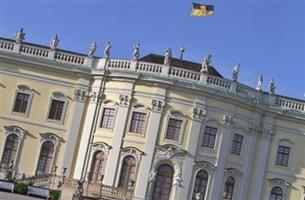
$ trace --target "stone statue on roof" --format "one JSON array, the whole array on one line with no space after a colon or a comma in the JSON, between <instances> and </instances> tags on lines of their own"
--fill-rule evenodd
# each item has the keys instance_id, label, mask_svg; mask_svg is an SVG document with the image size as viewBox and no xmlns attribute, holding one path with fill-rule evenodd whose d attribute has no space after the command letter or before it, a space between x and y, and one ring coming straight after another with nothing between
<instances>
[{"instance_id":1,"label":"stone statue on roof","mask_svg":"<svg viewBox=\"0 0 305 200\"><path fill-rule=\"evenodd\" d=\"M275 94L275 83L273 78L270 82L269 87L269 93L271 94Z\"/></svg>"},{"instance_id":2,"label":"stone statue on roof","mask_svg":"<svg viewBox=\"0 0 305 200\"><path fill-rule=\"evenodd\" d=\"M262 90L263 80L263 74L260 74L256 88L256 90L262 91L260 90Z\"/></svg>"},{"instance_id":3,"label":"stone statue on roof","mask_svg":"<svg viewBox=\"0 0 305 200\"><path fill-rule=\"evenodd\" d=\"M54 38L51 39L50 44L50 48L52 49L56 49L60 40L59 39L57 34L55 34Z\"/></svg>"},{"instance_id":4,"label":"stone statue on roof","mask_svg":"<svg viewBox=\"0 0 305 200\"><path fill-rule=\"evenodd\" d=\"M140 56L140 43L137 43L137 44L133 46L133 60L138 60Z\"/></svg>"},{"instance_id":5,"label":"stone statue on roof","mask_svg":"<svg viewBox=\"0 0 305 200\"><path fill-rule=\"evenodd\" d=\"M25 33L22 31L25 29L21 28L20 27L19 31L16 32L16 37L15 38L16 42L21 43L25 38Z\"/></svg>"},{"instance_id":6,"label":"stone statue on roof","mask_svg":"<svg viewBox=\"0 0 305 200\"><path fill-rule=\"evenodd\" d=\"M170 65L171 64L172 50L169 48L168 48L165 53L164 56L164 64L166 65Z\"/></svg>"},{"instance_id":7,"label":"stone statue on roof","mask_svg":"<svg viewBox=\"0 0 305 200\"><path fill-rule=\"evenodd\" d=\"M201 72L208 72L208 67L210 66L211 62L211 57L213 56L209 55L203 59L202 63Z\"/></svg>"},{"instance_id":8,"label":"stone statue on roof","mask_svg":"<svg viewBox=\"0 0 305 200\"><path fill-rule=\"evenodd\" d=\"M89 57L93 57L95 54L97 47L97 45L95 41L91 44L89 51L88 56Z\"/></svg>"},{"instance_id":9,"label":"stone statue on roof","mask_svg":"<svg viewBox=\"0 0 305 200\"><path fill-rule=\"evenodd\" d=\"M105 59L109 59L110 57L110 53L111 45L109 41L108 41L104 49L104 57Z\"/></svg>"},{"instance_id":10,"label":"stone statue on roof","mask_svg":"<svg viewBox=\"0 0 305 200\"><path fill-rule=\"evenodd\" d=\"M232 77L233 81L237 81L238 80L238 76L240 71L240 66L238 63L233 69Z\"/></svg>"}]
</instances>

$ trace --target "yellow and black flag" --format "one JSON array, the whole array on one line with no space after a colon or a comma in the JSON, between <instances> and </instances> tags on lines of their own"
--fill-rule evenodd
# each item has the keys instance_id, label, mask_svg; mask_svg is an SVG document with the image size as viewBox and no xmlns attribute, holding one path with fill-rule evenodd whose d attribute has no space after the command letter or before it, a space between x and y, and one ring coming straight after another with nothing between
<instances>
[{"instance_id":1,"label":"yellow and black flag","mask_svg":"<svg viewBox=\"0 0 305 200\"><path fill-rule=\"evenodd\" d=\"M214 11L214 6L212 5L207 5L203 4L193 3L191 15L194 16L206 16L213 15Z\"/></svg>"}]
</instances>

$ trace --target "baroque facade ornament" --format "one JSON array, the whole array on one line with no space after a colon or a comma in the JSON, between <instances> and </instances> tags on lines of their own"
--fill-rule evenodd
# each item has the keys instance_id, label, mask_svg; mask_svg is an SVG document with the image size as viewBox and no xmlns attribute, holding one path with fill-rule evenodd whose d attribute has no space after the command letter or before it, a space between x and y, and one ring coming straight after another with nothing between
<instances>
[{"instance_id":1,"label":"baroque facade ornament","mask_svg":"<svg viewBox=\"0 0 305 200\"><path fill-rule=\"evenodd\" d=\"M171 65L172 50L168 48L165 53L164 56L164 65Z\"/></svg>"},{"instance_id":2,"label":"baroque facade ornament","mask_svg":"<svg viewBox=\"0 0 305 200\"><path fill-rule=\"evenodd\" d=\"M271 94L275 94L275 83L273 78L270 82L269 87L269 93Z\"/></svg>"},{"instance_id":3,"label":"baroque facade ornament","mask_svg":"<svg viewBox=\"0 0 305 200\"><path fill-rule=\"evenodd\" d=\"M133 60L138 60L140 56L140 43L137 43L137 44L133 46Z\"/></svg>"},{"instance_id":4,"label":"baroque facade ornament","mask_svg":"<svg viewBox=\"0 0 305 200\"><path fill-rule=\"evenodd\" d=\"M110 53L111 45L109 41L108 41L104 49L104 58L108 60L109 58L110 60Z\"/></svg>"},{"instance_id":5,"label":"baroque facade ornament","mask_svg":"<svg viewBox=\"0 0 305 200\"><path fill-rule=\"evenodd\" d=\"M57 48L60 40L59 39L57 34L55 34L54 38L51 39L50 44L50 48L54 50L55 49Z\"/></svg>"},{"instance_id":6,"label":"baroque facade ornament","mask_svg":"<svg viewBox=\"0 0 305 200\"><path fill-rule=\"evenodd\" d=\"M228 176L239 177L243 175L244 174L237 169L233 168L228 168L224 170L225 176L228 177Z\"/></svg>"},{"instance_id":7,"label":"baroque facade ornament","mask_svg":"<svg viewBox=\"0 0 305 200\"><path fill-rule=\"evenodd\" d=\"M208 68L211 64L211 60L212 56L210 55L209 55L203 59L202 63L201 72L200 70L201 73L206 72L208 72Z\"/></svg>"},{"instance_id":8,"label":"baroque facade ornament","mask_svg":"<svg viewBox=\"0 0 305 200\"><path fill-rule=\"evenodd\" d=\"M238 76L240 71L240 65L239 64L237 65L233 68L232 77L232 79L233 81L237 81L238 80Z\"/></svg>"},{"instance_id":9,"label":"baroque facade ornament","mask_svg":"<svg viewBox=\"0 0 305 200\"><path fill-rule=\"evenodd\" d=\"M88 92L86 90L78 89L74 89L74 99L77 101L84 101L86 100L88 96Z\"/></svg>"},{"instance_id":10,"label":"baroque facade ornament","mask_svg":"<svg viewBox=\"0 0 305 200\"><path fill-rule=\"evenodd\" d=\"M22 31L25 29L21 28L20 27L19 31L16 32L16 36L15 39L17 43L21 43L25 38L25 33Z\"/></svg>"},{"instance_id":11,"label":"baroque facade ornament","mask_svg":"<svg viewBox=\"0 0 305 200\"><path fill-rule=\"evenodd\" d=\"M262 90L263 80L264 82L263 78L263 74L260 74L256 88L256 90L261 91Z\"/></svg>"},{"instance_id":12,"label":"baroque facade ornament","mask_svg":"<svg viewBox=\"0 0 305 200\"><path fill-rule=\"evenodd\" d=\"M206 110L202 108L200 108L194 107L193 110L193 119L195 120L199 120L201 121L205 118L206 114Z\"/></svg>"},{"instance_id":13,"label":"baroque facade ornament","mask_svg":"<svg viewBox=\"0 0 305 200\"><path fill-rule=\"evenodd\" d=\"M94 57L97 47L97 45L95 41L91 44L88 55L88 57Z\"/></svg>"},{"instance_id":14,"label":"baroque facade ornament","mask_svg":"<svg viewBox=\"0 0 305 200\"><path fill-rule=\"evenodd\" d=\"M120 100L120 105L123 106L128 106L130 102L131 98L130 96L125 94L121 94L119 98Z\"/></svg>"},{"instance_id":15,"label":"baroque facade ornament","mask_svg":"<svg viewBox=\"0 0 305 200\"><path fill-rule=\"evenodd\" d=\"M152 101L152 111L157 112L162 112L163 111L164 103L163 101L154 99Z\"/></svg>"},{"instance_id":16,"label":"baroque facade ornament","mask_svg":"<svg viewBox=\"0 0 305 200\"><path fill-rule=\"evenodd\" d=\"M233 125L234 124L236 120L235 120L234 116L227 113L228 114L223 115L223 123L226 125Z\"/></svg>"}]
</instances>

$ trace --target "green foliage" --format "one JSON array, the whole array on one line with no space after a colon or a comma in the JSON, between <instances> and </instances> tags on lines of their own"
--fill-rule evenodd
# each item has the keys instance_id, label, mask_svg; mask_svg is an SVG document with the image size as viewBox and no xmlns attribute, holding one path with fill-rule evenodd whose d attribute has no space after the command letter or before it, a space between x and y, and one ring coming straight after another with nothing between
<instances>
[{"instance_id":1,"label":"green foliage","mask_svg":"<svg viewBox=\"0 0 305 200\"><path fill-rule=\"evenodd\" d=\"M56 190L52 190L49 192L50 200L58 200L60 198L61 192L62 191Z\"/></svg>"},{"instance_id":2,"label":"green foliage","mask_svg":"<svg viewBox=\"0 0 305 200\"><path fill-rule=\"evenodd\" d=\"M17 183L15 186L15 193L22 194L22 195L26 195L27 193L27 184L23 183Z\"/></svg>"},{"instance_id":3,"label":"green foliage","mask_svg":"<svg viewBox=\"0 0 305 200\"><path fill-rule=\"evenodd\" d=\"M7 170L5 175L5 179L9 181L14 181L13 176L13 174L11 170Z\"/></svg>"}]
</instances>

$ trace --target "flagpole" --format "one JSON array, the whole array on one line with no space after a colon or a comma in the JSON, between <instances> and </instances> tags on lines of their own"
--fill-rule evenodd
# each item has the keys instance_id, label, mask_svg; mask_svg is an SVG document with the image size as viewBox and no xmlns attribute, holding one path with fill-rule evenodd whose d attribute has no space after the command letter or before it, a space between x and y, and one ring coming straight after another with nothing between
<instances>
[{"instance_id":1,"label":"flagpole","mask_svg":"<svg viewBox=\"0 0 305 200\"><path fill-rule=\"evenodd\" d=\"M188 17L186 25L185 33L184 36L182 46L180 49L180 57L181 61L183 59L183 55L185 51L185 45L187 38L189 30L189 27L190 23L191 15L192 14L188 13ZM193 0L191 0L191 10L192 8Z\"/></svg>"}]
</instances>

